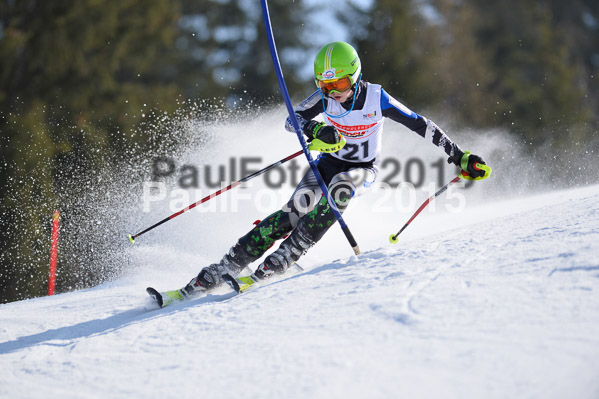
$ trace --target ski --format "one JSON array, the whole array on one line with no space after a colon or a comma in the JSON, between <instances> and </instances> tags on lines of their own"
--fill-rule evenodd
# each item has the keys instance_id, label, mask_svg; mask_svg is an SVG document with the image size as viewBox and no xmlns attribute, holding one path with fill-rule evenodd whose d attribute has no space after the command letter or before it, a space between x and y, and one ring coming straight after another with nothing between
<instances>
[{"instance_id":1,"label":"ski","mask_svg":"<svg viewBox=\"0 0 599 399\"><path fill-rule=\"evenodd\" d=\"M247 292L253 290L261 285L261 280L256 279L251 276L239 277L234 277L228 273L223 275L222 276L223 280L235 291L239 294ZM299 273L303 272L305 270L298 264L294 264L282 275L286 278Z\"/></svg>"},{"instance_id":2,"label":"ski","mask_svg":"<svg viewBox=\"0 0 599 399\"><path fill-rule=\"evenodd\" d=\"M227 273L227 274L222 275L223 280L234 290L239 294L248 291L257 287L258 285L258 280L256 280L250 276L236 278Z\"/></svg>"},{"instance_id":3,"label":"ski","mask_svg":"<svg viewBox=\"0 0 599 399\"><path fill-rule=\"evenodd\" d=\"M179 290L175 290L163 292L160 292L155 289L151 287L147 287L146 291L155 302L152 302L160 308L165 307L174 303L180 302L187 299L191 299L191 297L185 295Z\"/></svg>"},{"instance_id":4,"label":"ski","mask_svg":"<svg viewBox=\"0 0 599 399\"><path fill-rule=\"evenodd\" d=\"M147 287L146 291L152 299L152 303L145 307L148 310L166 307L173 304L192 299L200 295L187 295L183 293L181 289L169 291L161 292L152 287ZM235 291L239 294L247 292L256 288L262 285L260 280L255 279L251 276L239 277L234 277L229 274L224 274L222 277L225 282ZM303 272L304 270L300 265L294 264L281 276L288 277Z\"/></svg>"}]
</instances>

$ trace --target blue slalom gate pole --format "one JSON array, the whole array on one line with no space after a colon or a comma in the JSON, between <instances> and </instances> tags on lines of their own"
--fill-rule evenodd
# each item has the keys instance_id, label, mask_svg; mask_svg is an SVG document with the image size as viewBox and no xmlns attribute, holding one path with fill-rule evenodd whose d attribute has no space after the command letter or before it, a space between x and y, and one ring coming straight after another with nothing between
<instances>
[{"instance_id":1,"label":"blue slalom gate pole","mask_svg":"<svg viewBox=\"0 0 599 399\"><path fill-rule=\"evenodd\" d=\"M289 115L290 120L296 132L304 153L308 160L310 167L316 178L322 191L328 202L331 209L332 210L355 254L359 255L361 252L355 239L350 231L330 194L328 189L321 176L318 170L315 162L312 158L296 117L284 79L274 39L268 7L267 0L261 0L262 12L264 22L269 46L275 71L278 81Z\"/></svg>"}]
</instances>

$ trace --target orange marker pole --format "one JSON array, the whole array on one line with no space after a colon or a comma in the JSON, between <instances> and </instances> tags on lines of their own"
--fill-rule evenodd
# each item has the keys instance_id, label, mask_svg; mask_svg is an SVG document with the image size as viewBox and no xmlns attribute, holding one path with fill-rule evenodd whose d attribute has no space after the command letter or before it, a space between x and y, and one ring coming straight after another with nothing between
<instances>
[{"instance_id":1,"label":"orange marker pole","mask_svg":"<svg viewBox=\"0 0 599 399\"><path fill-rule=\"evenodd\" d=\"M56 280L56 274L57 252L58 243L59 227L60 214L58 210L55 210L53 216L52 240L51 243L50 269L49 275L48 294L49 296L54 295Z\"/></svg>"}]
</instances>

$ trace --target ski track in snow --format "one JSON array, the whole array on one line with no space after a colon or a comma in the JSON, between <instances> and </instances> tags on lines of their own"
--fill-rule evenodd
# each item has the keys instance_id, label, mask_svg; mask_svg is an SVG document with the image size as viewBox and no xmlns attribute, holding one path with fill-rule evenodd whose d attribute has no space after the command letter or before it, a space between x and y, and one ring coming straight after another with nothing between
<instances>
[{"instance_id":1,"label":"ski track in snow","mask_svg":"<svg viewBox=\"0 0 599 399\"><path fill-rule=\"evenodd\" d=\"M595 186L474 208L452 218L454 229L415 237L356 256L308 268L307 272L274 282L238 297L223 288L211 295L155 311L144 311L144 289L150 277L133 276L88 290L0 305L0 397L11 398L181 397L186 398L364 398L418 397L435 398L599 398L599 187ZM438 223L434 215L417 221L433 227ZM148 248L149 258L166 250ZM176 278L167 275L164 288Z\"/></svg>"}]
</instances>

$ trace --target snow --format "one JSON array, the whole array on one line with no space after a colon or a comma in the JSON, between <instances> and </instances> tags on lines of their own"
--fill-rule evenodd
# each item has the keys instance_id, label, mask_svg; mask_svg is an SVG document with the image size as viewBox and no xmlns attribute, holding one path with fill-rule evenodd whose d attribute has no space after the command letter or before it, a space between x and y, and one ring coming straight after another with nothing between
<instances>
[{"instance_id":1,"label":"snow","mask_svg":"<svg viewBox=\"0 0 599 399\"><path fill-rule=\"evenodd\" d=\"M150 285L163 290L181 287L205 265L218 259L261 213L250 211L252 204L243 204L239 212L205 212L182 216L137 240L132 255L136 267L118 280L89 289L0 305L0 396L4 398L119 398L144 397L217 398L385 398L397 397L442 398L599 398L599 186L522 195L491 201L483 193L507 191L489 179L468 190L456 188L440 197L401 234L397 245L388 244L388 235L396 232L428 194L419 191L416 205L399 211L373 210L378 194L357 199L345 218L365 254L355 257L337 225L300 262L307 272L267 284L238 297L224 287L207 296L159 310L146 311L145 287ZM140 228L168 212L167 201L140 220ZM275 161L297 150L280 143L265 162ZM447 206L462 192L468 205L458 212L449 212ZM247 150L248 139L242 139L228 154Z\"/></svg>"},{"instance_id":2,"label":"snow","mask_svg":"<svg viewBox=\"0 0 599 399\"><path fill-rule=\"evenodd\" d=\"M368 251L360 257L350 257L313 267L305 273L266 285L244 295L234 296L225 288L209 296L156 311L145 311L143 290L149 282L162 286L160 276L128 278L87 290L1 305L0 357L2 397L123 397L156 396L197 397L386 398L390 397L501 398L596 398L599 394L599 191L595 186L474 208L462 214L459 228ZM436 223L432 215L420 222Z\"/></svg>"}]
</instances>

